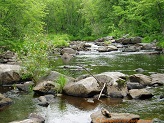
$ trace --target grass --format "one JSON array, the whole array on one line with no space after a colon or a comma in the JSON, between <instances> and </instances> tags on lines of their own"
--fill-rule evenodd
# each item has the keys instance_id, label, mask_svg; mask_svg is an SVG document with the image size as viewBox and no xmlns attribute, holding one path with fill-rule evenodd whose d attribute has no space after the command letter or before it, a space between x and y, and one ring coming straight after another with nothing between
<instances>
[{"instance_id":1,"label":"grass","mask_svg":"<svg viewBox=\"0 0 164 123\"><path fill-rule=\"evenodd\" d=\"M56 82L58 85L57 89L57 93L62 93L64 87L67 81L67 79L63 76L65 75L60 75L58 79L57 78Z\"/></svg>"}]
</instances>

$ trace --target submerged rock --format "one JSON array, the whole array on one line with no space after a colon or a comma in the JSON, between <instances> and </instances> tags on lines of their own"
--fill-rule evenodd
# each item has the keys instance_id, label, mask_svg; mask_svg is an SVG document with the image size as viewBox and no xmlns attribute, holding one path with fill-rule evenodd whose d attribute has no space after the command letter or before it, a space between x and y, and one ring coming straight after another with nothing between
<instances>
[{"instance_id":1,"label":"submerged rock","mask_svg":"<svg viewBox=\"0 0 164 123\"><path fill-rule=\"evenodd\" d=\"M130 96L134 99L146 99L154 97L152 96L154 95L147 90L145 89L131 89L133 90L129 90L129 92Z\"/></svg>"},{"instance_id":2,"label":"submerged rock","mask_svg":"<svg viewBox=\"0 0 164 123\"><path fill-rule=\"evenodd\" d=\"M15 121L9 123L45 123L45 119L41 116L37 114L33 113L29 115L28 119L27 119L20 121Z\"/></svg>"},{"instance_id":3,"label":"submerged rock","mask_svg":"<svg viewBox=\"0 0 164 123\"><path fill-rule=\"evenodd\" d=\"M12 102L13 101L9 98L7 98L2 94L0 92L0 108L2 108L11 104Z\"/></svg>"},{"instance_id":4,"label":"submerged rock","mask_svg":"<svg viewBox=\"0 0 164 123\"><path fill-rule=\"evenodd\" d=\"M127 113L110 113L108 110L107 114L111 116L109 117L108 117L101 113L103 112L100 110L96 112L92 114L91 114L90 118L91 116L92 123L131 123L129 122L137 123L137 122L140 118L140 116L138 115Z\"/></svg>"},{"instance_id":5,"label":"submerged rock","mask_svg":"<svg viewBox=\"0 0 164 123\"><path fill-rule=\"evenodd\" d=\"M21 78L19 73L21 68L19 65L12 65L4 64L0 64L0 84L6 85L9 84L14 84L16 82L20 81Z\"/></svg>"}]
</instances>

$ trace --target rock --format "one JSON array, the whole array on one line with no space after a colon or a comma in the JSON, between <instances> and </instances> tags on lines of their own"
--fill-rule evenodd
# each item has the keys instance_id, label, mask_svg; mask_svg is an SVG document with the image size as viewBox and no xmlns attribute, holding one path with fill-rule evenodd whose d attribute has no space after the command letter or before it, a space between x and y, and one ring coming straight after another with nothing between
<instances>
[{"instance_id":1,"label":"rock","mask_svg":"<svg viewBox=\"0 0 164 123\"><path fill-rule=\"evenodd\" d=\"M40 94L55 94L56 93L55 88L57 85L55 85L55 82L51 81L43 81L41 82L34 87L33 90L35 93Z\"/></svg>"},{"instance_id":2,"label":"rock","mask_svg":"<svg viewBox=\"0 0 164 123\"><path fill-rule=\"evenodd\" d=\"M97 76L104 75L108 77L112 78L109 84L109 85L113 85L117 86L118 85L117 80L119 80L121 78L126 78L126 75L120 72L104 72L102 73L95 76Z\"/></svg>"},{"instance_id":3,"label":"rock","mask_svg":"<svg viewBox=\"0 0 164 123\"><path fill-rule=\"evenodd\" d=\"M127 86L121 87L123 88L117 88L119 87L113 85L111 86L107 86L107 96L110 96L112 98L122 98L126 96L127 96L128 93Z\"/></svg>"},{"instance_id":4,"label":"rock","mask_svg":"<svg viewBox=\"0 0 164 123\"><path fill-rule=\"evenodd\" d=\"M29 115L29 118L21 121L15 121L9 123L45 123L45 119L41 116L37 114L33 113Z\"/></svg>"},{"instance_id":5,"label":"rock","mask_svg":"<svg viewBox=\"0 0 164 123\"><path fill-rule=\"evenodd\" d=\"M138 123L154 123L153 120L145 120L141 119L136 122Z\"/></svg>"},{"instance_id":6,"label":"rock","mask_svg":"<svg viewBox=\"0 0 164 123\"><path fill-rule=\"evenodd\" d=\"M55 81L59 79L59 77L63 76L64 77L65 77L67 82L70 83L68 82L73 82L76 80L74 78L66 76L66 75L60 73L55 71L51 71L47 76L43 77L40 81Z\"/></svg>"},{"instance_id":7,"label":"rock","mask_svg":"<svg viewBox=\"0 0 164 123\"><path fill-rule=\"evenodd\" d=\"M137 122L140 118L140 116L138 115L127 113L110 113L111 118L110 116L109 118L103 115L101 111L98 111L96 112L92 114L91 114L90 118L91 116L92 123L129 123L134 122L132 123L137 123Z\"/></svg>"},{"instance_id":8,"label":"rock","mask_svg":"<svg viewBox=\"0 0 164 123\"><path fill-rule=\"evenodd\" d=\"M99 93L100 91L99 85L96 80L96 79L92 77L87 77L89 78L86 78L74 83L73 82L71 83L67 83L64 88L63 91L64 89L64 93L66 93L68 95L83 97L90 97L94 96L94 95Z\"/></svg>"},{"instance_id":9,"label":"rock","mask_svg":"<svg viewBox=\"0 0 164 123\"><path fill-rule=\"evenodd\" d=\"M164 85L164 74L158 73L156 74L154 74L150 75L150 76L152 80L151 85L157 84L160 85Z\"/></svg>"},{"instance_id":10,"label":"rock","mask_svg":"<svg viewBox=\"0 0 164 123\"><path fill-rule=\"evenodd\" d=\"M104 52L117 51L118 49L118 48L112 45L108 45L110 46L102 46L97 49L99 52Z\"/></svg>"},{"instance_id":11,"label":"rock","mask_svg":"<svg viewBox=\"0 0 164 123\"><path fill-rule=\"evenodd\" d=\"M138 47L134 45L131 46L130 44L128 47L124 47L122 50L122 52L139 52L140 51L140 47Z\"/></svg>"},{"instance_id":12,"label":"rock","mask_svg":"<svg viewBox=\"0 0 164 123\"><path fill-rule=\"evenodd\" d=\"M40 102L37 104L44 107L47 107L49 104L45 96L41 96L38 98Z\"/></svg>"},{"instance_id":13,"label":"rock","mask_svg":"<svg viewBox=\"0 0 164 123\"><path fill-rule=\"evenodd\" d=\"M136 82L141 84L145 86L150 86L152 82L151 77L147 76L148 75L138 74L133 74L135 75L131 75L129 78L131 83L132 82Z\"/></svg>"},{"instance_id":14,"label":"rock","mask_svg":"<svg viewBox=\"0 0 164 123\"><path fill-rule=\"evenodd\" d=\"M7 51L2 54L0 54L0 63L7 64L15 64L17 61L17 56L14 52L10 51Z\"/></svg>"},{"instance_id":15,"label":"rock","mask_svg":"<svg viewBox=\"0 0 164 123\"><path fill-rule=\"evenodd\" d=\"M80 51L86 50L85 43L84 41L71 41L70 46L71 48L75 50Z\"/></svg>"},{"instance_id":16,"label":"rock","mask_svg":"<svg viewBox=\"0 0 164 123\"><path fill-rule=\"evenodd\" d=\"M146 99L154 97L152 96L154 95L147 90L145 89L133 89L129 90L129 92L130 96L134 99Z\"/></svg>"},{"instance_id":17,"label":"rock","mask_svg":"<svg viewBox=\"0 0 164 123\"><path fill-rule=\"evenodd\" d=\"M131 38L126 38L122 40L122 44L125 44L123 45L128 44L134 44L141 43L142 38L140 37L133 37Z\"/></svg>"},{"instance_id":18,"label":"rock","mask_svg":"<svg viewBox=\"0 0 164 123\"><path fill-rule=\"evenodd\" d=\"M127 86L128 90L135 89L139 89L146 88L144 86L139 83L129 82L128 81Z\"/></svg>"},{"instance_id":19,"label":"rock","mask_svg":"<svg viewBox=\"0 0 164 123\"><path fill-rule=\"evenodd\" d=\"M34 84L32 81L28 81L30 82L26 82L22 84L15 84L15 86L19 89L17 90L29 92L31 88Z\"/></svg>"},{"instance_id":20,"label":"rock","mask_svg":"<svg viewBox=\"0 0 164 123\"><path fill-rule=\"evenodd\" d=\"M90 77L90 75L88 74L84 74L86 75L82 75L76 78L76 81L79 81L88 77Z\"/></svg>"},{"instance_id":21,"label":"rock","mask_svg":"<svg viewBox=\"0 0 164 123\"><path fill-rule=\"evenodd\" d=\"M99 46L97 50L100 52L108 52L108 47L106 46L101 46L100 48Z\"/></svg>"},{"instance_id":22,"label":"rock","mask_svg":"<svg viewBox=\"0 0 164 123\"><path fill-rule=\"evenodd\" d=\"M21 67L18 65L12 65L4 64L0 64L0 84L4 84L5 85L10 84L14 84L16 82L20 81L21 78L19 74Z\"/></svg>"},{"instance_id":23,"label":"rock","mask_svg":"<svg viewBox=\"0 0 164 123\"><path fill-rule=\"evenodd\" d=\"M61 57L64 63L68 63L73 57L71 54L65 53L61 56Z\"/></svg>"},{"instance_id":24,"label":"rock","mask_svg":"<svg viewBox=\"0 0 164 123\"><path fill-rule=\"evenodd\" d=\"M70 48L63 48L61 51L62 56L64 53L75 55L76 53L76 51L74 49Z\"/></svg>"},{"instance_id":25,"label":"rock","mask_svg":"<svg viewBox=\"0 0 164 123\"><path fill-rule=\"evenodd\" d=\"M50 103L55 102L55 97L54 99L55 96L51 94L47 95L41 96L38 98L39 102L38 105L45 107L47 107Z\"/></svg>"},{"instance_id":26,"label":"rock","mask_svg":"<svg viewBox=\"0 0 164 123\"><path fill-rule=\"evenodd\" d=\"M160 95L160 99L164 99L164 95Z\"/></svg>"},{"instance_id":27,"label":"rock","mask_svg":"<svg viewBox=\"0 0 164 123\"><path fill-rule=\"evenodd\" d=\"M141 68L138 68L134 70L138 73L141 73L145 71Z\"/></svg>"},{"instance_id":28,"label":"rock","mask_svg":"<svg viewBox=\"0 0 164 123\"><path fill-rule=\"evenodd\" d=\"M141 50L152 50L156 49L156 44L154 43L138 43L140 44L137 44L141 46Z\"/></svg>"},{"instance_id":29,"label":"rock","mask_svg":"<svg viewBox=\"0 0 164 123\"><path fill-rule=\"evenodd\" d=\"M11 104L12 102L13 101L9 98L6 98L5 96L0 93L0 109Z\"/></svg>"}]
</instances>

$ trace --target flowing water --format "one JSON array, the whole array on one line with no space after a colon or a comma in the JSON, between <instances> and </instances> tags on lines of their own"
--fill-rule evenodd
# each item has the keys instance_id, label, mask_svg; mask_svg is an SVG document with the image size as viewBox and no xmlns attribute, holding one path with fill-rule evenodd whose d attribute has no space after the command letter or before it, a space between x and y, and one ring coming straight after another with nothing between
<instances>
[{"instance_id":1,"label":"flowing water","mask_svg":"<svg viewBox=\"0 0 164 123\"><path fill-rule=\"evenodd\" d=\"M152 99L146 100L139 100L119 99L101 98L100 101L94 99L94 103L92 102L88 102L86 98L81 98L68 96L64 95L60 97L56 97L54 103L52 103L47 107L43 107L36 105L33 96L32 98L33 93L27 94L19 94L15 93L13 105L10 106L5 109L0 110L0 123L6 123L10 121L23 119L27 117L30 112L36 112L40 114L46 118L46 123L91 123L90 115L94 112L102 108L103 107L107 108L111 112L133 113L140 115L141 118L147 120L156 118L157 122L164 122L164 101L159 99L160 95L164 94L164 86L154 88L148 88L155 95ZM78 66L84 66L88 70L94 74L110 71L119 71L126 74L133 74L137 72L133 71L138 68L144 68L144 74L149 74L157 72L160 73L164 73L164 55L155 55L143 52L133 53L124 53L117 51L118 52L102 53L98 53L94 49L90 51L81 52L68 63L64 63L60 58L55 60L51 60L51 65L54 66L54 70L58 71L64 74L68 74L70 76L77 77L83 74L89 74L85 70Z\"/></svg>"}]
</instances>

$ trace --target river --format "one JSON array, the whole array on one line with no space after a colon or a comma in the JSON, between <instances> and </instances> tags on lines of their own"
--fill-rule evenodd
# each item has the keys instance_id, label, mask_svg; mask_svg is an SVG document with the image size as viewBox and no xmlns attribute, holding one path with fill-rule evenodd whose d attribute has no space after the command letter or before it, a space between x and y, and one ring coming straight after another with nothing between
<instances>
[{"instance_id":1,"label":"river","mask_svg":"<svg viewBox=\"0 0 164 123\"><path fill-rule=\"evenodd\" d=\"M111 112L133 113L140 115L141 118L147 120L156 118L157 122L159 121L164 122L164 101L159 100L159 96L164 93L164 86L160 86L162 87L150 88L148 89L155 95L152 99L146 100L139 100L121 99L103 98L99 101L95 100L94 103L88 102L86 98L81 98L68 96L64 95L60 97L56 97L54 103L52 103L47 107L43 107L36 105L34 96L32 91L30 94L24 93L18 93L17 91L13 92L11 97L14 97L14 103L2 111L0 111L0 123L7 123L14 120L21 120L27 118L28 114L32 112L36 112L40 114L45 117L47 123L91 123L90 115L94 112L104 107ZM55 67L53 69L62 73L73 77L77 77L83 74L88 74L88 72L78 66L83 66L92 73L96 74L109 71L109 72L118 71L130 75L136 73L134 69L140 68L144 69L144 74L148 75L156 72L160 73L164 73L164 55L156 55L143 52L124 53L117 51L106 53L99 53L95 51L81 51L78 55L73 58L69 63L64 63L60 58L55 60L51 60L51 65Z\"/></svg>"}]
</instances>

